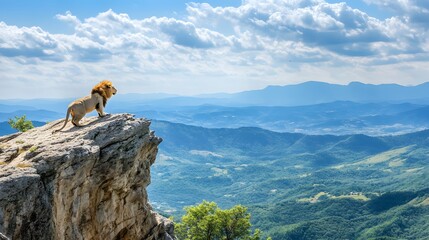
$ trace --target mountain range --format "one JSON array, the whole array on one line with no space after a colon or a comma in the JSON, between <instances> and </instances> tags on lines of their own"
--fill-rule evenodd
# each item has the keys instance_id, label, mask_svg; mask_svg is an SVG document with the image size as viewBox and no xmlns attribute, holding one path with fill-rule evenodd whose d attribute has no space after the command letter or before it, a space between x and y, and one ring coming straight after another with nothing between
<instances>
[{"instance_id":1,"label":"mountain range","mask_svg":"<svg viewBox=\"0 0 429 240\"><path fill-rule=\"evenodd\" d=\"M232 94L210 94L187 97L168 94L120 94L114 97L108 102L106 110L112 113L132 113L139 117L181 123L206 127L226 127L235 128L245 126L258 127L274 131L285 132L298 132L308 134L347 134L360 133L372 135L401 134L425 129L429 127L429 114L427 105L428 101L429 82L415 86L404 86L393 84L376 85L353 82L347 85L330 84L319 82L307 82L301 84L281 86L270 86L264 89L243 92ZM4 122L13 117L26 114L28 119L38 121L45 122L64 117L67 106L73 99L33 99L29 100L0 100L0 122ZM0 134L5 131L0 130Z\"/></svg>"},{"instance_id":2,"label":"mountain range","mask_svg":"<svg viewBox=\"0 0 429 240\"><path fill-rule=\"evenodd\" d=\"M347 85L309 82L301 84L284 86L270 86L264 89L231 94L224 93L200 95L189 97L166 94L118 94L107 103L106 111L112 113L126 112L153 120L151 128L163 139L156 161L152 168L152 182L148 189L151 204L166 215L178 218L183 214L183 207L199 203L203 200L215 201L223 208L239 204L247 205L252 216L252 224L274 239L425 239L429 234L429 191L427 185L429 178L428 160L429 146L429 99L426 95L429 89L429 83L413 86L403 86L392 84L374 85L353 82ZM67 105L74 99L33 99L29 100L0 100L0 136L16 132L7 125L7 119L25 114L36 126L64 117Z\"/></svg>"},{"instance_id":3,"label":"mountain range","mask_svg":"<svg viewBox=\"0 0 429 240\"><path fill-rule=\"evenodd\" d=\"M206 127L211 128L217 128L222 127L235 128L244 126L257 127L280 132L297 132L309 134L334 134L339 135L346 134L361 133L371 135L376 135L397 134L411 132L424 129L428 127L429 119L428 108L423 105L404 103L399 104L381 103L358 103L346 101L335 102L311 105L291 107L278 106L276 107L256 106L244 107L226 107L209 105L182 107L177 107L173 110L167 109L153 109L147 108L142 111L134 112L135 116Z\"/></svg>"},{"instance_id":4,"label":"mountain range","mask_svg":"<svg viewBox=\"0 0 429 240\"><path fill-rule=\"evenodd\" d=\"M361 103L378 103L382 102L395 103L405 103L425 104L429 103L429 98L427 94L429 91L429 82L414 86L405 86L394 84L384 84L376 85L357 82L352 82L347 85L333 84L322 82L311 81L299 84L280 86L269 86L263 89L247 91L235 93L228 93L208 94L192 96L181 96L161 93L151 94L120 94L120 88L118 96L113 97L116 99L109 104L112 111L121 110L125 107L133 112L144 106L156 106L160 108L166 108L174 106L184 106L215 105L235 107L250 106L293 106L310 105L340 101L349 101ZM0 100L0 110L2 109L1 105L21 105L33 107L39 109L45 109L53 111L62 112L64 108L73 99L16 99Z\"/></svg>"},{"instance_id":5,"label":"mountain range","mask_svg":"<svg viewBox=\"0 0 429 240\"><path fill-rule=\"evenodd\" d=\"M410 103L425 104L429 103L429 97L426 95L429 90L429 82L414 86L405 86L394 84L384 84L376 85L357 82L352 82L347 85L332 84L321 82L312 81L294 85L276 86L269 86L263 89L228 94L226 93L200 95L192 97L185 97L181 96L150 100L146 103L149 105L170 106L193 106L207 104L213 105L230 106L294 106L309 105L339 101L349 101L367 103L383 102L398 103L406 102Z\"/></svg>"}]
</instances>

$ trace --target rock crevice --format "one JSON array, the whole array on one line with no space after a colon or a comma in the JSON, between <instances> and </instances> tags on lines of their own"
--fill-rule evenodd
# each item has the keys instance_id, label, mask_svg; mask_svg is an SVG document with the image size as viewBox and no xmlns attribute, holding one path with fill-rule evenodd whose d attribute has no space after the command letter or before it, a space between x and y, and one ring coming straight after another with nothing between
<instances>
[{"instance_id":1,"label":"rock crevice","mask_svg":"<svg viewBox=\"0 0 429 240\"><path fill-rule=\"evenodd\" d=\"M149 129L150 121L142 119L136 119L128 114L117 114L101 118L91 117L84 120L85 127L76 128L70 124L61 132L51 134L61 121L56 121L21 134L15 134L0 138L0 233L10 239L174 239L173 226L172 222L153 211L149 203L146 188L150 182L150 166L155 162L158 146L162 140Z\"/></svg>"}]
</instances>

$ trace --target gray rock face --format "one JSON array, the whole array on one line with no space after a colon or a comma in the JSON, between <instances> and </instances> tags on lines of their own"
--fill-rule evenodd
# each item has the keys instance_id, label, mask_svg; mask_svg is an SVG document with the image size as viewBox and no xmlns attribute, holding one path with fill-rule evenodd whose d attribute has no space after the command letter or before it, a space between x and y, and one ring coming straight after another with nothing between
<instances>
[{"instance_id":1,"label":"gray rock face","mask_svg":"<svg viewBox=\"0 0 429 240\"><path fill-rule=\"evenodd\" d=\"M56 121L24 133L20 133L0 138L0 234L0 238L19 239L164 239L174 239L172 222L154 212L149 204L146 189L150 182L150 166L154 163L161 139L155 136L149 128L150 122L143 119L135 119L130 114L108 115L102 118L91 117L83 120L84 127L74 127L70 122L63 131L53 134L52 131L62 125L64 121Z\"/></svg>"}]
</instances>

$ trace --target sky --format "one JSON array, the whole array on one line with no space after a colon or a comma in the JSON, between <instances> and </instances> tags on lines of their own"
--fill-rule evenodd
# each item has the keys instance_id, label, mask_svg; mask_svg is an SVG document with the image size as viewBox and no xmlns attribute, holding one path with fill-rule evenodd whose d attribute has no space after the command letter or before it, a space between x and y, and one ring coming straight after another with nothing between
<instances>
[{"instance_id":1,"label":"sky","mask_svg":"<svg viewBox=\"0 0 429 240\"><path fill-rule=\"evenodd\" d=\"M0 99L33 98L61 98L80 97L88 94L93 85L104 79L112 80L119 93L166 93L189 95L224 92L229 93L263 88L269 85L286 85L312 81L346 84L353 81L375 84L394 83L405 85L416 85L429 80L429 0L355 0L351 1L319 0L233 0L187 1L175 0L0 0Z\"/></svg>"}]
</instances>

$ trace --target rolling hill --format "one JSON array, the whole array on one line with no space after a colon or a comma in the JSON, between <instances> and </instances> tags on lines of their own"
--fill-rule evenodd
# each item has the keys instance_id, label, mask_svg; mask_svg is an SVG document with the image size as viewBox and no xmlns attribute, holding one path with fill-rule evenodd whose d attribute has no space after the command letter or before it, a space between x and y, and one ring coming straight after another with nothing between
<instances>
[{"instance_id":1,"label":"rolling hill","mask_svg":"<svg viewBox=\"0 0 429 240\"><path fill-rule=\"evenodd\" d=\"M217 128L221 127L236 128L245 126L258 127L274 131L283 132L298 132L308 134L333 134L340 135L358 133L373 135L396 134L410 132L429 127L429 122L426 117L427 111L427 106L413 104L361 103L339 101L329 103L295 107L267 107L263 106L255 107L227 107L207 105L192 107L177 107L173 109L153 109L147 108L143 111L134 112L135 116L206 127L209 128Z\"/></svg>"},{"instance_id":2,"label":"rolling hill","mask_svg":"<svg viewBox=\"0 0 429 240\"><path fill-rule=\"evenodd\" d=\"M427 157L429 153L429 130L398 136L374 137L363 135L308 135L296 133L279 133L251 127L232 129L210 129L154 120L152 127L163 139L157 161L152 170L152 182L149 191L153 205L169 215L179 216L183 213L182 208L206 200L218 202L222 207L229 207L236 204L243 204L249 207L255 227L261 228L275 239L367 239L371 237L392 237L393 239L410 236L420 237L429 232L413 233L413 229L421 229L428 224L424 217L429 211L427 183L429 179L429 170L427 166ZM390 203L389 193L398 198L398 202ZM378 208L385 205L389 207L385 209Z\"/></svg>"}]
</instances>

